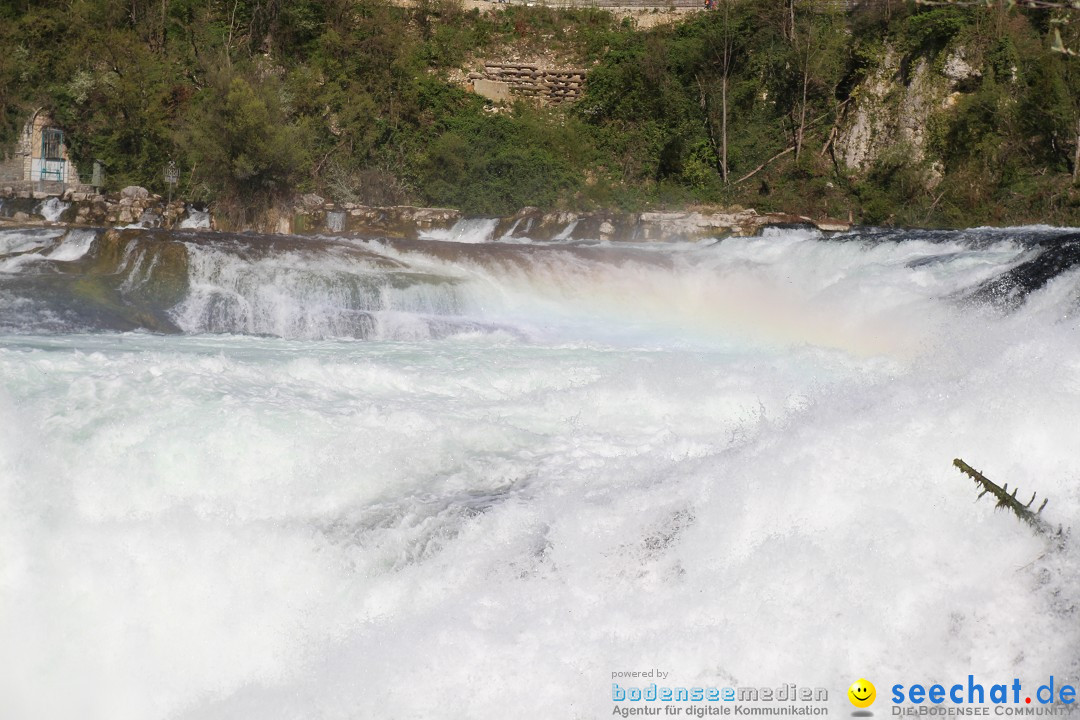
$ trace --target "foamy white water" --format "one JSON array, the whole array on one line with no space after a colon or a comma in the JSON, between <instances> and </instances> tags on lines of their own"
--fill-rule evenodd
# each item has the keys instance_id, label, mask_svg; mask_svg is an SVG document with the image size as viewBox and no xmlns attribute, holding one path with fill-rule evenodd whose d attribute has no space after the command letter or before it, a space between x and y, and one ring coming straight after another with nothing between
<instances>
[{"instance_id":1,"label":"foamy white water","mask_svg":"<svg viewBox=\"0 0 1080 720\"><path fill-rule=\"evenodd\" d=\"M445 241L464 243L480 243L487 242L493 239L494 232L499 222L499 218L464 218L459 220L448 229L437 229L424 232L423 237L430 240Z\"/></svg>"},{"instance_id":2,"label":"foamy white water","mask_svg":"<svg viewBox=\"0 0 1080 720\"><path fill-rule=\"evenodd\" d=\"M181 229L208 229L210 226L210 215L208 211L201 211L188 205L185 217L181 220L178 226Z\"/></svg>"},{"instance_id":3,"label":"foamy white water","mask_svg":"<svg viewBox=\"0 0 1080 720\"><path fill-rule=\"evenodd\" d=\"M0 257L10 258L23 253L48 247L51 243L63 235L62 231L51 228L23 228L8 230L0 234Z\"/></svg>"},{"instance_id":4,"label":"foamy white water","mask_svg":"<svg viewBox=\"0 0 1080 720\"><path fill-rule=\"evenodd\" d=\"M70 203L63 201L56 197L51 197L42 202L37 211L44 219L51 222L55 222L59 221L64 212L70 207Z\"/></svg>"},{"instance_id":5,"label":"foamy white water","mask_svg":"<svg viewBox=\"0 0 1080 720\"><path fill-rule=\"evenodd\" d=\"M81 259L90 249L96 237L96 231L86 229L82 230L69 230L60 244L48 253L48 259L52 261L64 261L69 262Z\"/></svg>"},{"instance_id":6,"label":"foamy white water","mask_svg":"<svg viewBox=\"0 0 1080 720\"><path fill-rule=\"evenodd\" d=\"M102 314L74 315L49 263L82 243L77 237L0 237L10 247L36 256L0 281L0 463L0 718L590 718L611 716L611 672L662 667L674 686L826 686L833 715L851 712L843 691L859 676L873 679L884 701L892 683L984 681L1067 682L1080 672L1077 555L1071 544L1059 552L977 494L949 463L961 456L995 479L1051 499L1043 516L1068 527L1080 508L1075 428L1080 427L1080 328L1076 319L1077 271L1063 265L1041 283L1041 261L1069 246L1054 230L899 233L834 240L794 230L706 245L580 248L357 241L255 251L259 240L131 235L118 249L116 301L75 294ZM115 333L116 302L150 313L175 272L167 243L184 252L186 287L166 309L175 334ZM104 263L103 236L74 261Z\"/></svg>"}]
</instances>

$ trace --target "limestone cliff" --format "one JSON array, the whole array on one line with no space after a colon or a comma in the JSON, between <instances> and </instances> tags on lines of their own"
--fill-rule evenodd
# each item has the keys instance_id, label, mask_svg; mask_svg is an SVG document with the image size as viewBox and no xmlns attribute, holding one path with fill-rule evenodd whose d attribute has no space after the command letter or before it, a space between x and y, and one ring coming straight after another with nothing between
<instances>
[{"instance_id":1,"label":"limestone cliff","mask_svg":"<svg viewBox=\"0 0 1080 720\"><path fill-rule=\"evenodd\" d=\"M852 101L840 126L836 142L836 158L855 172L865 172L889 153L902 153L907 160L927 167L928 183L933 184L941 179L940 161L928 145L930 125L935 119L952 111L962 93L972 90L981 74L967 58L967 51L961 46L952 47L936 56L906 57L891 45L885 45L879 60L852 92Z\"/></svg>"}]
</instances>

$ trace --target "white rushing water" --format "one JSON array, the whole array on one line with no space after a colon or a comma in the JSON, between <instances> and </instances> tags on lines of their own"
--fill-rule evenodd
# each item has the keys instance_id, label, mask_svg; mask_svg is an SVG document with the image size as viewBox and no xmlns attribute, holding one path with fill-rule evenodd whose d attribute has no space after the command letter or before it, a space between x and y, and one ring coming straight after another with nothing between
<instances>
[{"instance_id":1,"label":"white rushing water","mask_svg":"<svg viewBox=\"0 0 1080 720\"><path fill-rule=\"evenodd\" d=\"M493 239L494 232L499 223L499 218L462 218L448 229L435 229L424 232L423 237L428 240L445 241L464 243L484 243Z\"/></svg>"},{"instance_id":2,"label":"white rushing water","mask_svg":"<svg viewBox=\"0 0 1080 720\"><path fill-rule=\"evenodd\" d=\"M68 231L59 245L49 251L48 259L52 261L63 261L70 262L78 260L85 256L90 249L97 235L96 231L88 229L74 229Z\"/></svg>"},{"instance_id":3,"label":"white rushing water","mask_svg":"<svg viewBox=\"0 0 1080 720\"><path fill-rule=\"evenodd\" d=\"M186 210L185 216L177 226L181 229L206 229L210 227L210 213L207 211L199 210L189 205Z\"/></svg>"},{"instance_id":4,"label":"white rushing water","mask_svg":"<svg viewBox=\"0 0 1080 720\"><path fill-rule=\"evenodd\" d=\"M1080 511L1080 336L1077 271L1063 266L1012 306L974 300L973 291L1049 251L1005 230L828 240L804 231L774 231L761 238L651 247L474 247L369 241L256 255L231 241L186 242L188 290L168 312L182 334L49 331L18 324L0 343L0 717L41 719L590 718L611 716L611 672L661 668L672 686L825 686L833 715L851 712L843 693L860 676L877 683L880 716L893 683L1012 682L1075 681L1080 671L1077 554L1071 543L1059 552L986 500L949 464L961 456L994 479L1051 498L1044 517L1068 527ZM83 237L25 234L0 240L23 253L61 242L47 257L4 277L55 285L47 258L97 257ZM129 247L122 297L134 297L160 261ZM14 314L37 296L0 281L0 312Z\"/></svg>"},{"instance_id":5,"label":"white rushing water","mask_svg":"<svg viewBox=\"0 0 1080 720\"><path fill-rule=\"evenodd\" d=\"M56 197L50 197L43 202L37 209L37 213L41 215L44 219L50 222L55 222L59 221L64 212L70 207L70 203L63 201Z\"/></svg>"}]
</instances>

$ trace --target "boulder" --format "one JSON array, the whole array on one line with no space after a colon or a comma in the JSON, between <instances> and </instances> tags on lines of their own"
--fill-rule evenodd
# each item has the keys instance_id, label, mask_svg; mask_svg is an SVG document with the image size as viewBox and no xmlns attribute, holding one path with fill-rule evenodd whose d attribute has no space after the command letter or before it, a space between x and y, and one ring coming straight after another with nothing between
<instances>
[{"instance_id":1,"label":"boulder","mask_svg":"<svg viewBox=\"0 0 1080 720\"><path fill-rule=\"evenodd\" d=\"M946 59L941 72L955 85L972 79L981 77L982 73L967 61L962 50L958 49L952 52Z\"/></svg>"},{"instance_id":2,"label":"boulder","mask_svg":"<svg viewBox=\"0 0 1080 720\"><path fill-rule=\"evenodd\" d=\"M139 186L127 186L121 190L121 197L126 199L127 198L144 200L149 198L150 194L147 189Z\"/></svg>"}]
</instances>

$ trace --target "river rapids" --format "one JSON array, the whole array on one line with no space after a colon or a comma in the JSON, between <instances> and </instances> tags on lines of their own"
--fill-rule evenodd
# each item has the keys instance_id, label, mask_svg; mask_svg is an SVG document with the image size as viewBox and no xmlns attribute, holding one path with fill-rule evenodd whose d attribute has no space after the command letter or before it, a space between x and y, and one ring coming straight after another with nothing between
<instances>
[{"instance_id":1,"label":"river rapids","mask_svg":"<svg viewBox=\"0 0 1080 720\"><path fill-rule=\"evenodd\" d=\"M611 716L613 672L661 669L671 686L827 687L832 713L849 713L845 689L860 676L877 683L881 716L893 683L1012 682L1075 681L1080 673L1079 558L1073 543L1050 543L988 500L950 464L960 456L998 483L1050 500L1041 517L1067 530L1080 508L1080 232L1042 227L953 231L858 230L831 237L800 229L771 229L760 237L649 244L444 237L417 239L258 236L204 230L0 228L0 717L7 719L154 720L337 718L594 718Z\"/></svg>"}]
</instances>

